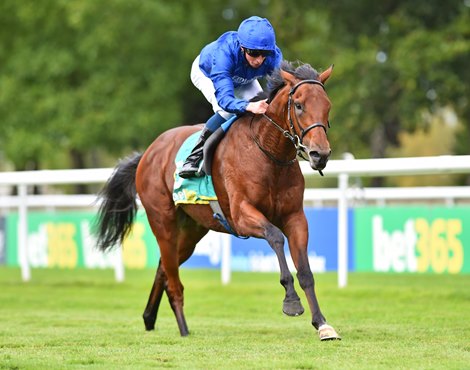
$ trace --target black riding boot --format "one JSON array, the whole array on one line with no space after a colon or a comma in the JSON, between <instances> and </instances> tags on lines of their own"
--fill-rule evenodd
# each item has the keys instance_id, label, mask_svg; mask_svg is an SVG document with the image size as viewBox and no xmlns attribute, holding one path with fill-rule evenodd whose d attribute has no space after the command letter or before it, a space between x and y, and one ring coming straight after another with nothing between
<instances>
[{"instance_id":1,"label":"black riding boot","mask_svg":"<svg viewBox=\"0 0 470 370\"><path fill-rule=\"evenodd\" d=\"M189 155L186 160L183 166L178 174L181 178L189 178L198 176L199 168L198 164L201 160L203 156L203 149L205 141L208 139L212 132L205 127L202 131L199 139Z\"/></svg>"}]
</instances>

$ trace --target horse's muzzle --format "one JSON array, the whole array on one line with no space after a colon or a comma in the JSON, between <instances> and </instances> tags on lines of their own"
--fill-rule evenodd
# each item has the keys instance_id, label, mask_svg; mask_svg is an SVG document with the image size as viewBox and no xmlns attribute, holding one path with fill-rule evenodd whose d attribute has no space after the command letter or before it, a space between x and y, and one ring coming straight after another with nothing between
<instances>
[{"instance_id":1,"label":"horse's muzzle","mask_svg":"<svg viewBox=\"0 0 470 370\"><path fill-rule=\"evenodd\" d=\"M325 168L331 153L330 149L326 150L313 150L309 151L309 158L310 166L315 170L322 170Z\"/></svg>"}]
</instances>

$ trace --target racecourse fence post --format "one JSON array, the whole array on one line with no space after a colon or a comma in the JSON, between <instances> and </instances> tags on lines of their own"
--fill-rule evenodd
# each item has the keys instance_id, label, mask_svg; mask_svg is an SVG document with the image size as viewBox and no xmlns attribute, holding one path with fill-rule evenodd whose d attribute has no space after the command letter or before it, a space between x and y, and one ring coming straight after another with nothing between
<instances>
[{"instance_id":1,"label":"racecourse fence post","mask_svg":"<svg viewBox=\"0 0 470 370\"><path fill-rule=\"evenodd\" d=\"M223 233L220 233L221 252L221 281L223 285L227 285L231 280L231 235Z\"/></svg>"},{"instance_id":2,"label":"racecourse fence post","mask_svg":"<svg viewBox=\"0 0 470 370\"><path fill-rule=\"evenodd\" d=\"M123 282L125 278L125 272L124 267L122 245L121 248L117 248L116 251L116 256L114 269L115 271L115 278L116 282Z\"/></svg>"},{"instance_id":3,"label":"racecourse fence post","mask_svg":"<svg viewBox=\"0 0 470 370\"><path fill-rule=\"evenodd\" d=\"M338 177L339 196L338 201L338 247L338 287L342 288L347 286L348 270L348 195L349 175L346 173L340 173ZM350 153L343 153L343 159L348 160L353 160L354 156Z\"/></svg>"},{"instance_id":4,"label":"racecourse fence post","mask_svg":"<svg viewBox=\"0 0 470 370\"><path fill-rule=\"evenodd\" d=\"M19 184L18 187L19 204L18 207L18 228L17 232L18 248L18 253L19 263L21 267L22 280L26 282L31 280L31 272L29 263L28 240L28 227L27 204L28 188L26 184Z\"/></svg>"},{"instance_id":5,"label":"racecourse fence post","mask_svg":"<svg viewBox=\"0 0 470 370\"><path fill-rule=\"evenodd\" d=\"M347 216L348 208L347 196L348 184L348 174L340 174L338 178L339 188L340 192L338 202L338 287L341 288L346 287L347 283L348 268L347 264L348 258L348 247L347 242L348 226L347 228L348 220L348 214Z\"/></svg>"}]
</instances>

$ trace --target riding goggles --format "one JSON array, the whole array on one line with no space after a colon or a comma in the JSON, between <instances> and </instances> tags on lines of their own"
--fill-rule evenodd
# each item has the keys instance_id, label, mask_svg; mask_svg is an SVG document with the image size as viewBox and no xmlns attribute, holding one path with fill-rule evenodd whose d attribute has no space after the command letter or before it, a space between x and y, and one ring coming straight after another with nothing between
<instances>
[{"instance_id":1,"label":"riding goggles","mask_svg":"<svg viewBox=\"0 0 470 370\"><path fill-rule=\"evenodd\" d=\"M244 51L251 57L256 58L260 56L266 57L272 54L272 51L268 50L261 50L244 48Z\"/></svg>"}]
</instances>

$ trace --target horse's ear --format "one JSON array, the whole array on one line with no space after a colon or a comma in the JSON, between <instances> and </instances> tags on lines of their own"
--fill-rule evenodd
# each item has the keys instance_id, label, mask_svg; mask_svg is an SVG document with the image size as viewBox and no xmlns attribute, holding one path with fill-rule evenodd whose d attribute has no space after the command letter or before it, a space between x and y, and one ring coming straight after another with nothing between
<instances>
[{"instance_id":1,"label":"horse's ear","mask_svg":"<svg viewBox=\"0 0 470 370\"><path fill-rule=\"evenodd\" d=\"M282 78L288 85L293 86L297 83L296 82L295 76L290 73L286 72L285 70L281 69L280 72Z\"/></svg>"},{"instance_id":2,"label":"horse's ear","mask_svg":"<svg viewBox=\"0 0 470 370\"><path fill-rule=\"evenodd\" d=\"M326 81L330 76L332 72L334 65L331 65L328 69L321 73L319 77L319 81L322 83L325 83Z\"/></svg>"}]
</instances>

